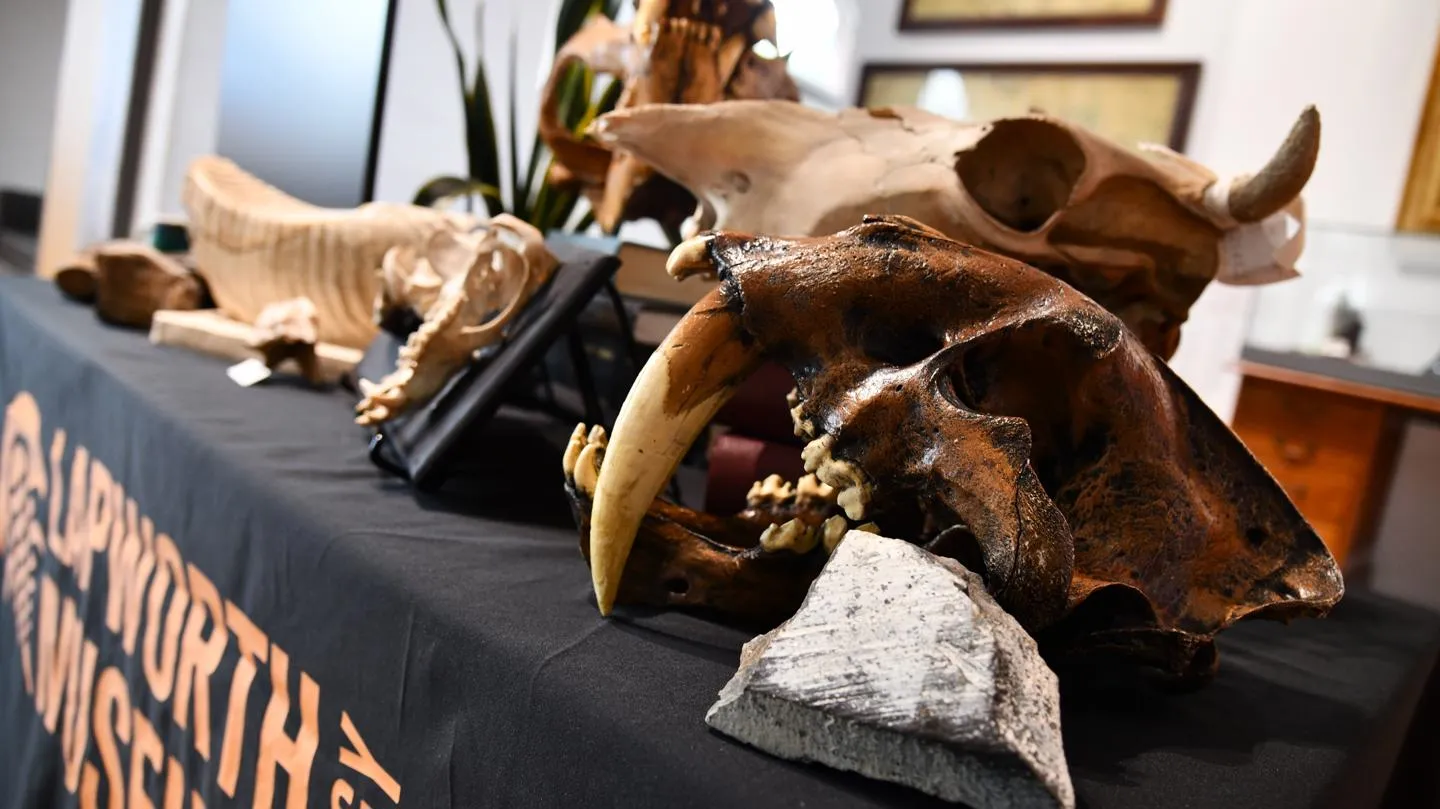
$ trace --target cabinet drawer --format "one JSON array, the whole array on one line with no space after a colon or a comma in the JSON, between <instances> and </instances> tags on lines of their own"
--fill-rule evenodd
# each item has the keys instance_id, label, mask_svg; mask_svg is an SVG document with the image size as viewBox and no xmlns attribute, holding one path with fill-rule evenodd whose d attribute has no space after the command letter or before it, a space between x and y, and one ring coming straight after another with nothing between
<instances>
[{"instance_id":1,"label":"cabinet drawer","mask_svg":"<svg viewBox=\"0 0 1440 809\"><path fill-rule=\"evenodd\" d=\"M1233 424L1234 430L1261 463L1270 471L1339 559L1352 542L1362 514L1386 420L1384 404L1247 376L1242 385Z\"/></svg>"}]
</instances>

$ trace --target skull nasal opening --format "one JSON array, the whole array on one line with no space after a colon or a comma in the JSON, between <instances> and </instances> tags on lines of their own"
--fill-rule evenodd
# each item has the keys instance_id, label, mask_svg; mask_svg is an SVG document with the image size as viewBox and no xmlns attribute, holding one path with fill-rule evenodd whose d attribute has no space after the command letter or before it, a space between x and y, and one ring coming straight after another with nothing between
<instances>
[{"instance_id":1,"label":"skull nasal opening","mask_svg":"<svg viewBox=\"0 0 1440 809\"><path fill-rule=\"evenodd\" d=\"M989 132L973 148L957 155L957 172L965 189L985 212L1009 228L1024 232L1036 231L1066 204L1086 165L1085 156L1075 139L1062 127L1040 120L1015 119L996 121Z\"/></svg>"}]
</instances>

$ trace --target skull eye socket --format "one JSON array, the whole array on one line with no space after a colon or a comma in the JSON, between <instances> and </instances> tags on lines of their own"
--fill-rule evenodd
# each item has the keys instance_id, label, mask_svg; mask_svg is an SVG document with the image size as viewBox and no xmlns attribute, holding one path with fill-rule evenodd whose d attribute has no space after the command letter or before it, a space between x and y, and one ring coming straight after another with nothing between
<instances>
[{"instance_id":1,"label":"skull eye socket","mask_svg":"<svg viewBox=\"0 0 1440 809\"><path fill-rule=\"evenodd\" d=\"M861 328L858 343L862 352L868 357L888 366L909 366L928 358L944 346L942 339L923 327L913 325L894 327L882 324L867 325Z\"/></svg>"},{"instance_id":2,"label":"skull eye socket","mask_svg":"<svg viewBox=\"0 0 1440 809\"><path fill-rule=\"evenodd\" d=\"M1032 232L1040 228L1066 204L1086 165L1085 155L1071 135L1062 128L1048 122L1026 119L996 121L989 132L971 149L957 156L957 172L965 188L985 212L1006 226L1022 232Z\"/></svg>"}]
</instances>

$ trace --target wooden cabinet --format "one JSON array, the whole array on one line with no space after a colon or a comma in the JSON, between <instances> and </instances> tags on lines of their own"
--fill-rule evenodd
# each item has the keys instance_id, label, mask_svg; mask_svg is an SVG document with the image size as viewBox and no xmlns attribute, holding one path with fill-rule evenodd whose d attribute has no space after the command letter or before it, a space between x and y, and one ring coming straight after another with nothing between
<instances>
[{"instance_id":1,"label":"wooden cabinet","mask_svg":"<svg viewBox=\"0 0 1440 809\"><path fill-rule=\"evenodd\" d=\"M1394 459L1388 404L1262 378L1248 376L1244 378L1233 424L1233 429L1282 486L1343 566L1356 541L1365 541L1376 505L1372 482L1386 474Z\"/></svg>"}]
</instances>

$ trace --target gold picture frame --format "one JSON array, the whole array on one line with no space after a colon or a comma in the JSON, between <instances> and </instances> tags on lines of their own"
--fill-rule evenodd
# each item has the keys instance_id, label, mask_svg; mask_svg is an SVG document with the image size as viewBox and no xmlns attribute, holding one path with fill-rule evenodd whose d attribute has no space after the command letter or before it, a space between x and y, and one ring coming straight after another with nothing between
<instances>
[{"instance_id":1,"label":"gold picture frame","mask_svg":"<svg viewBox=\"0 0 1440 809\"><path fill-rule=\"evenodd\" d=\"M1440 49L1437 49L1430 81L1414 146L1406 185L1397 221L1397 230L1440 233Z\"/></svg>"},{"instance_id":2,"label":"gold picture frame","mask_svg":"<svg viewBox=\"0 0 1440 809\"><path fill-rule=\"evenodd\" d=\"M959 120L981 121L1041 112L1074 122L1131 147L1142 142L1161 143L1180 152L1184 150L1201 70L1200 63L1001 63L997 64L871 63L863 68L857 104L864 107L917 106Z\"/></svg>"},{"instance_id":3,"label":"gold picture frame","mask_svg":"<svg viewBox=\"0 0 1440 809\"><path fill-rule=\"evenodd\" d=\"M1014 27L1068 27L1112 26L1156 27L1162 25L1168 0L904 0L899 28L903 30L921 30Z\"/></svg>"}]
</instances>

